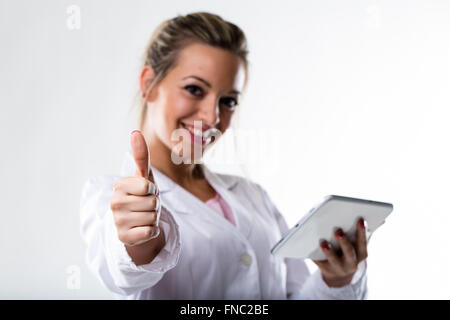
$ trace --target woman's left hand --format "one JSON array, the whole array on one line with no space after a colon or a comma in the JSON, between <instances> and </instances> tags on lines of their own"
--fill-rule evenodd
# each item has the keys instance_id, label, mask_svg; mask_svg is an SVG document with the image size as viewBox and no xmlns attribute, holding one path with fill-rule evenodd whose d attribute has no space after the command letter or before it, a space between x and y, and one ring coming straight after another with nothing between
<instances>
[{"instance_id":1,"label":"woman's left hand","mask_svg":"<svg viewBox=\"0 0 450 320\"><path fill-rule=\"evenodd\" d=\"M367 244L370 238L366 239L366 233L364 220L360 219L357 224L356 237L355 244L352 244L341 228L335 232L335 236L339 244L342 251L340 255L334 250L326 240L321 243L320 245L327 259L328 260L311 260L321 269L323 281L330 287L341 287L350 284L360 262L364 260L368 257L367 248Z\"/></svg>"}]
</instances>

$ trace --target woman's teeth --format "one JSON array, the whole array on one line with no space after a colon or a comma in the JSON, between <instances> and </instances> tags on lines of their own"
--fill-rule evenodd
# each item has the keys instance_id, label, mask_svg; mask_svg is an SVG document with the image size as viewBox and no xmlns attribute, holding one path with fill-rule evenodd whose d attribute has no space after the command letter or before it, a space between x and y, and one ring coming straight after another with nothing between
<instances>
[{"instance_id":1,"label":"woman's teeth","mask_svg":"<svg viewBox=\"0 0 450 320\"><path fill-rule=\"evenodd\" d=\"M186 124L182 123L182 126L187 130L193 134L195 136L199 137L203 137L203 133L202 130L194 127L187 126Z\"/></svg>"},{"instance_id":2,"label":"woman's teeth","mask_svg":"<svg viewBox=\"0 0 450 320\"><path fill-rule=\"evenodd\" d=\"M194 135L200 136L204 135L203 134L202 130L201 130L194 128L193 131Z\"/></svg>"},{"instance_id":3,"label":"woman's teeth","mask_svg":"<svg viewBox=\"0 0 450 320\"><path fill-rule=\"evenodd\" d=\"M183 127L187 130L193 134L197 136L202 136L203 134L202 130L196 129L198 128L193 128L184 124L185 123L182 123Z\"/></svg>"}]
</instances>

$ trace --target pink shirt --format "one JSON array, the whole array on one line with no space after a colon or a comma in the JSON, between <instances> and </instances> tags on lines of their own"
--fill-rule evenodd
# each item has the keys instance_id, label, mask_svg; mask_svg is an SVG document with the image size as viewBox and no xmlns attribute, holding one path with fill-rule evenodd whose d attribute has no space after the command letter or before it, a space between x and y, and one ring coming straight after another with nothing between
<instances>
[{"instance_id":1,"label":"pink shirt","mask_svg":"<svg viewBox=\"0 0 450 320\"><path fill-rule=\"evenodd\" d=\"M206 201L206 204L214 210L221 214L231 223L236 226L236 223L232 212L230 207L219 194L218 192L215 197L210 199Z\"/></svg>"}]
</instances>

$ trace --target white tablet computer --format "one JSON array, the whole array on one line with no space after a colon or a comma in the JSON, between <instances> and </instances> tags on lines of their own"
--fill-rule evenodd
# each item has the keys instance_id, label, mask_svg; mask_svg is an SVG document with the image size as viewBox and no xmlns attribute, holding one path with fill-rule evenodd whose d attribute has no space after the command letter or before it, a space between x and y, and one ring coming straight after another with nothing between
<instances>
[{"instance_id":1,"label":"white tablet computer","mask_svg":"<svg viewBox=\"0 0 450 320\"><path fill-rule=\"evenodd\" d=\"M307 258L317 260L325 260L326 258L320 247L320 240L327 240L335 250L341 248L333 234L340 226L352 242L355 241L356 227L357 222L361 217L366 220L367 232L367 236L374 232L384 221L393 209L393 205L389 203L346 197L334 195L329 195L321 202L310 210L294 227L290 229L276 245L271 249L271 253L276 257Z\"/></svg>"}]
</instances>

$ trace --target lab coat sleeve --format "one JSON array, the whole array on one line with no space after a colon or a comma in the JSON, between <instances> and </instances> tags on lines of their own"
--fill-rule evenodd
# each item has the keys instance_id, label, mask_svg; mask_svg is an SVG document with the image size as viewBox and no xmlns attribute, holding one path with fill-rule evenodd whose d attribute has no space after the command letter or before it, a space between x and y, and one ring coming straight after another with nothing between
<instances>
[{"instance_id":1,"label":"lab coat sleeve","mask_svg":"<svg viewBox=\"0 0 450 320\"><path fill-rule=\"evenodd\" d=\"M353 277L351 283L345 286L338 288L329 287L323 280L321 271L317 268L315 272L311 274L304 260L292 258L284 258L287 269L287 281L286 285L287 293L287 299L298 300L303 299L308 300L312 299L317 300L330 300L334 299L345 300L358 300L367 299L367 264L366 260L359 263L357 271ZM264 198L274 217L282 235L285 235L289 229L285 219L273 203L265 190L259 186L263 193Z\"/></svg>"},{"instance_id":2,"label":"lab coat sleeve","mask_svg":"<svg viewBox=\"0 0 450 320\"><path fill-rule=\"evenodd\" d=\"M110 201L113 191L113 185L117 177L111 176L97 176L89 179L83 187L80 204L80 214L81 222L80 229L82 238L87 246L86 257L86 262L91 270L109 290L117 294L128 296L153 286L162 278L165 273L177 264L180 254L181 245L180 240L179 227L171 214L163 207L161 213L159 225L164 231L166 244L151 263L137 266L128 254L124 245L118 238L117 230L114 223L113 214L110 208Z\"/></svg>"}]
</instances>

